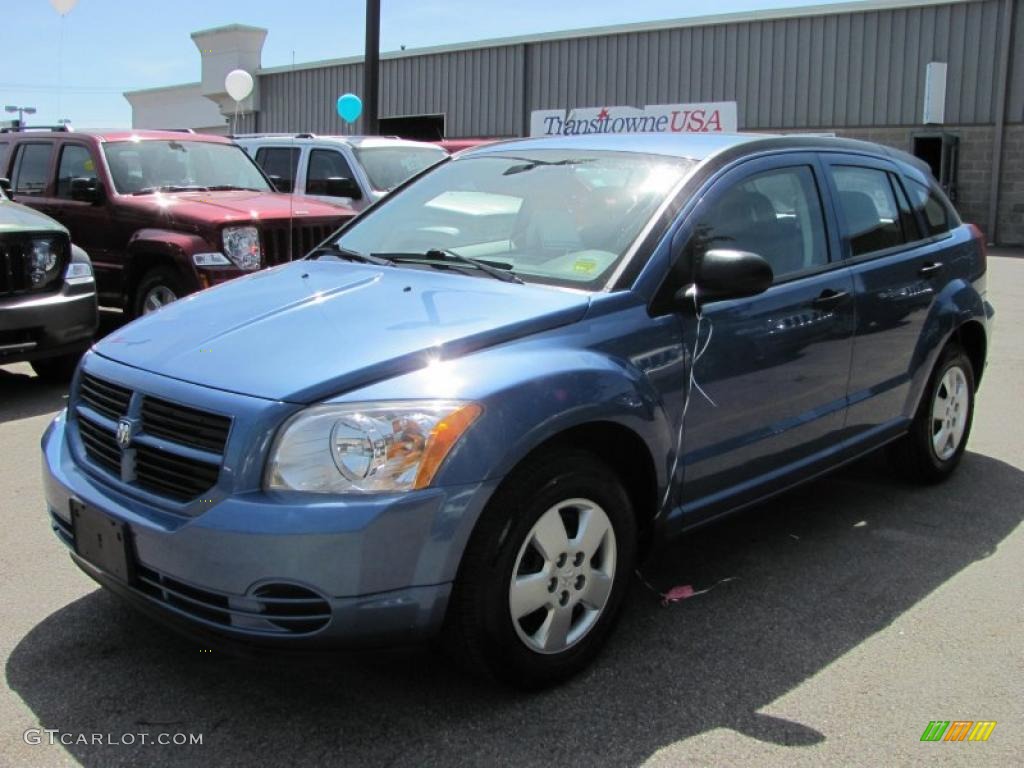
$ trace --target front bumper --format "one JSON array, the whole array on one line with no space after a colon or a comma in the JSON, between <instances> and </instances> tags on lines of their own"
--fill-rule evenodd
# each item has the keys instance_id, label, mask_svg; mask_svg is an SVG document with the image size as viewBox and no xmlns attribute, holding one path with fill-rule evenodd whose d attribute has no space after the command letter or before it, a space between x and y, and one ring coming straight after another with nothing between
<instances>
[{"instance_id":1,"label":"front bumper","mask_svg":"<svg viewBox=\"0 0 1024 768\"><path fill-rule=\"evenodd\" d=\"M8 297L0 297L0 364L39 359L83 350L89 345L99 323L95 284L71 285L64 283L60 291L54 293Z\"/></svg>"},{"instance_id":2,"label":"front bumper","mask_svg":"<svg viewBox=\"0 0 1024 768\"><path fill-rule=\"evenodd\" d=\"M172 623L250 643L307 647L330 646L380 646L419 642L439 631L462 552L481 509L494 487L490 483L388 496L319 499L252 492L215 500L208 509L191 518L146 507L117 487L105 483L76 463L66 441L67 418L61 413L49 427L42 439L44 490L52 527L60 540L72 550L72 558L94 579ZM127 526L136 572L131 584L99 570L75 554L70 511L72 500L99 510ZM289 617L274 621L282 609ZM289 603L282 595L299 596Z\"/></svg>"}]
</instances>

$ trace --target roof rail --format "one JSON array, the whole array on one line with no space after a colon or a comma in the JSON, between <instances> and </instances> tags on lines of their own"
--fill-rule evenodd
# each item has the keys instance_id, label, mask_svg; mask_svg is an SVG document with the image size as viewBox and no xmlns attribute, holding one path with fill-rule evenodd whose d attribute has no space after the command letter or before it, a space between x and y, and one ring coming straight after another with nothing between
<instances>
[{"instance_id":1,"label":"roof rail","mask_svg":"<svg viewBox=\"0 0 1024 768\"><path fill-rule=\"evenodd\" d=\"M296 133L282 132L259 132L257 133L246 133L230 134L228 138L295 138L306 139L317 138L316 134L309 132Z\"/></svg>"},{"instance_id":2,"label":"roof rail","mask_svg":"<svg viewBox=\"0 0 1024 768\"><path fill-rule=\"evenodd\" d=\"M72 132L74 128L68 123L65 123L53 126L38 125L40 126L15 125L11 125L0 128L0 133L9 133L35 131L64 132Z\"/></svg>"},{"instance_id":3,"label":"roof rail","mask_svg":"<svg viewBox=\"0 0 1024 768\"><path fill-rule=\"evenodd\" d=\"M167 132L178 132L185 133L194 134L197 132L191 128L156 128L154 129L142 129L145 130L157 130Z\"/></svg>"}]
</instances>

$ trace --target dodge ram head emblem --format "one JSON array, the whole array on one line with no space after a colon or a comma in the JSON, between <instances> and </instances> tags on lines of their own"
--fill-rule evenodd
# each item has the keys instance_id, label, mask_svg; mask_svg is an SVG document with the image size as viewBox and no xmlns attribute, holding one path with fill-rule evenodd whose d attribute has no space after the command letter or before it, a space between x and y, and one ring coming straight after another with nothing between
<instances>
[{"instance_id":1,"label":"dodge ram head emblem","mask_svg":"<svg viewBox=\"0 0 1024 768\"><path fill-rule=\"evenodd\" d=\"M133 425L130 419L122 418L118 422L116 436L116 440L119 447L123 450L128 448L131 442L133 435Z\"/></svg>"}]
</instances>

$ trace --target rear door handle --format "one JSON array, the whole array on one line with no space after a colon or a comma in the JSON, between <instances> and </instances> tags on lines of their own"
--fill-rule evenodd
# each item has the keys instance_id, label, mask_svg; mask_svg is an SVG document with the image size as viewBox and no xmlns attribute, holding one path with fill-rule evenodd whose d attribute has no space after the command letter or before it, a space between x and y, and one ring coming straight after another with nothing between
<instances>
[{"instance_id":1,"label":"rear door handle","mask_svg":"<svg viewBox=\"0 0 1024 768\"><path fill-rule=\"evenodd\" d=\"M831 289L826 289L816 298L811 303L812 307L819 309L828 309L836 306L844 302L849 298L849 294L844 291L838 291Z\"/></svg>"},{"instance_id":2,"label":"rear door handle","mask_svg":"<svg viewBox=\"0 0 1024 768\"><path fill-rule=\"evenodd\" d=\"M942 264L937 262L927 262L919 270L918 275L925 277L934 275L942 269Z\"/></svg>"}]
</instances>

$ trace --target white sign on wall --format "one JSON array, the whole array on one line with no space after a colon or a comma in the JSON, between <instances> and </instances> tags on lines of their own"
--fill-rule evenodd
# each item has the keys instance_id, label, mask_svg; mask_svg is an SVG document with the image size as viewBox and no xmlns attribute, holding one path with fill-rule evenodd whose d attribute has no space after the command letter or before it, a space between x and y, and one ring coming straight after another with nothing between
<instances>
[{"instance_id":1,"label":"white sign on wall","mask_svg":"<svg viewBox=\"0 0 1024 768\"><path fill-rule=\"evenodd\" d=\"M738 131L737 102L732 101L683 104L649 105L643 109L623 106L581 108L569 110L553 109L531 111L530 136L580 135L606 133L713 133L734 132Z\"/></svg>"}]
</instances>

